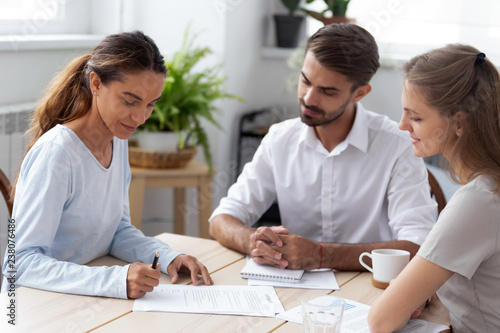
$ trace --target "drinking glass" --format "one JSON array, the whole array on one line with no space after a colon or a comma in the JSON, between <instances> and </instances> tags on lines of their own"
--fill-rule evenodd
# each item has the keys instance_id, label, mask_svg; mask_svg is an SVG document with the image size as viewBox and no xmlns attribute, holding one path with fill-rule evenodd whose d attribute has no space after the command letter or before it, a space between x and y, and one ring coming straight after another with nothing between
<instances>
[{"instance_id":1,"label":"drinking glass","mask_svg":"<svg viewBox=\"0 0 500 333\"><path fill-rule=\"evenodd\" d=\"M307 295L302 298L301 305L302 303L301 309L303 321L303 333L337 333L341 332L341 325L345 304L345 299L331 295L324 295L320 296L316 295Z\"/></svg>"}]
</instances>

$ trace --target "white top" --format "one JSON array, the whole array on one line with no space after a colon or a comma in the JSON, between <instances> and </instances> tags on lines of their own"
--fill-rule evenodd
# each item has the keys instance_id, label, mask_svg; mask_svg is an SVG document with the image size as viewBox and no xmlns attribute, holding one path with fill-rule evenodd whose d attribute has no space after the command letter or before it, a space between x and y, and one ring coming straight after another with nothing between
<instances>
[{"instance_id":1,"label":"white top","mask_svg":"<svg viewBox=\"0 0 500 333\"><path fill-rule=\"evenodd\" d=\"M179 254L157 239L146 237L130 223L128 194L131 175L128 160L128 145L126 140L113 139L113 155L111 165L106 169L96 159L74 132L64 126L58 125L42 136L30 150L23 161L17 186L12 217L15 221L15 265L11 266L7 250L3 267L4 280L2 284L2 292L10 287L5 278L16 276L16 287L23 286L67 293L127 298L126 285L128 266L90 267L83 265L97 258L109 254L125 261L151 263L156 251L160 251L161 271L166 272L167 265Z\"/></svg>"},{"instance_id":2,"label":"white top","mask_svg":"<svg viewBox=\"0 0 500 333\"><path fill-rule=\"evenodd\" d=\"M450 319L454 332L460 333L467 332L495 333L500 332L500 194L492 192L496 185L492 180L484 176L480 176L457 191L440 215L437 222L419 251L418 255L438 265L456 273L439 289L438 294L442 302L450 312Z\"/></svg>"},{"instance_id":3,"label":"white top","mask_svg":"<svg viewBox=\"0 0 500 333\"><path fill-rule=\"evenodd\" d=\"M278 200L282 223L291 233L301 235L315 241L348 243L367 243L396 240L406 240L421 245L434 223L437 214L436 203L431 199L426 169L423 160L414 156L409 136L398 129L397 124L385 116L366 110L358 103L354 124L347 138L329 153L317 138L313 128L305 125L298 117L272 126L257 150L252 161L246 164L236 183L230 187L227 197L223 198L209 220L220 214L229 214L249 225L253 225L274 201Z\"/></svg>"}]
</instances>

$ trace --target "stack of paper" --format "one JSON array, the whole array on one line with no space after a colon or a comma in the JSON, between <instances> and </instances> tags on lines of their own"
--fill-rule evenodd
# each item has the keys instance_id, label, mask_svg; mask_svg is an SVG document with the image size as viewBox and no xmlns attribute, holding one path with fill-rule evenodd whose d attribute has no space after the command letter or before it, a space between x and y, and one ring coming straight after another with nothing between
<instances>
[{"instance_id":1,"label":"stack of paper","mask_svg":"<svg viewBox=\"0 0 500 333\"><path fill-rule=\"evenodd\" d=\"M255 263L248 255L246 259L246 264L240 273L242 278L251 279L270 281L280 281L290 283L298 283L304 274L304 270L298 270L284 269L270 266L266 265L262 265Z\"/></svg>"},{"instance_id":2,"label":"stack of paper","mask_svg":"<svg viewBox=\"0 0 500 333\"><path fill-rule=\"evenodd\" d=\"M284 309L273 287L260 286L232 286L228 285L218 286L206 286L176 285L160 284L153 291L138 299L134 302L133 311L152 311L217 314L231 314L270 317L275 317L276 313L282 313Z\"/></svg>"},{"instance_id":3,"label":"stack of paper","mask_svg":"<svg viewBox=\"0 0 500 333\"><path fill-rule=\"evenodd\" d=\"M246 264L240 273L242 277L248 279L248 285L255 286L270 286L286 288L320 289L329 290L338 290L339 287L332 269L320 269L308 271L300 270L294 270L277 268L265 265L256 264L248 255L246 258Z\"/></svg>"},{"instance_id":4,"label":"stack of paper","mask_svg":"<svg viewBox=\"0 0 500 333\"><path fill-rule=\"evenodd\" d=\"M306 271L298 282L294 283L277 281L266 281L262 280L248 279L248 285L257 286L257 285L264 286L271 286L285 288L319 289L326 290L339 290L339 286L332 270L330 269L321 269L317 270Z\"/></svg>"}]
</instances>

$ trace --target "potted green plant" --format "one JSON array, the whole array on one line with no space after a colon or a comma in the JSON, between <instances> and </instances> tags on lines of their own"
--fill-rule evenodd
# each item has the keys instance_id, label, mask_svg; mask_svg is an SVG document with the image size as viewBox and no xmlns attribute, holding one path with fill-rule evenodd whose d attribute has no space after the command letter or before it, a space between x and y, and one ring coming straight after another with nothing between
<instances>
[{"instance_id":1,"label":"potted green plant","mask_svg":"<svg viewBox=\"0 0 500 333\"><path fill-rule=\"evenodd\" d=\"M277 45L278 47L291 48L295 48L298 44L300 28L304 17L300 16L294 15L299 8L300 2L302 0L281 0L281 2L288 10L288 15L276 14L274 16L275 25L276 29Z\"/></svg>"},{"instance_id":2,"label":"potted green plant","mask_svg":"<svg viewBox=\"0 0 500 333\"><path fill-rule=\"evenodd\" d=\"M333 23L353 23L355 20L346 17L346 13L350 0L322 0L326 4L326 8L321 12L312 11L304 8L302 8L308 15L324 23L325 25ZM316 0L306 0L306 4L310 4Z\"/></svg>"},{"instance_id":3,"label":"potted green plant","mask_svg":"<svg viewBox=\"0 0 500 333\"><path fill-rule=\"evenodd\" d=\"M214 115L219 109L215 104L216 100L228 98L243 101L240 97L227 93L223 87L226 78L220 74L221 64L209 68L207 67L195 72L194 67L204 58L211 53L211 49L207 47L198 47L193 45L198 35L189 36L189 26L186 30L181 48L174 55L171 59L166 58L165 63L168 71L161 98L157 101L151 115L139 129L138 137L147 132L170 132L175 134L178 139L177 149L181 150L187 147L202 147L205 159L212 172L213 169L212 157L208 137L202 123L205 120L222 129Z\"/></svg>"}]
</instances>

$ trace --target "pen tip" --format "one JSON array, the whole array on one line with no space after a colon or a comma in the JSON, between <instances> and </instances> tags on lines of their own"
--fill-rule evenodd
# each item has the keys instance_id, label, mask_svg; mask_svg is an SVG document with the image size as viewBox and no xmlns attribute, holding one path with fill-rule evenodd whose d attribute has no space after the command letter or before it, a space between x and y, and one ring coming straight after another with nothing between
<instances>
[{"instance_id":1,"label":"pen tip","mask_svg":"<svg viewBox=\"0 0 500 333\"><path fill-rule=\"evenodd\" d=\"M158 257L159 257L159 252L156 252L155 256Z\"/></svg>"}]
</instances>

